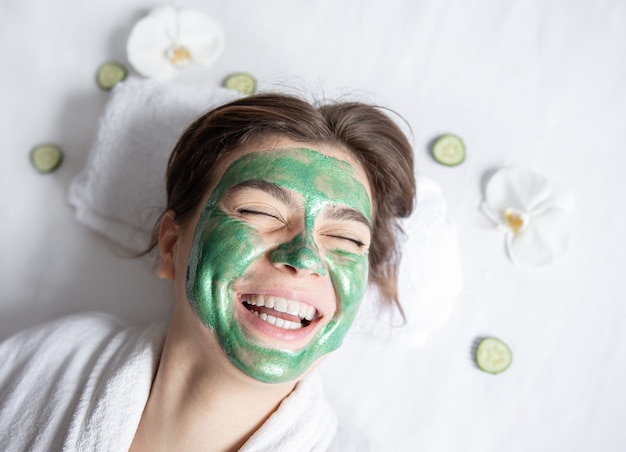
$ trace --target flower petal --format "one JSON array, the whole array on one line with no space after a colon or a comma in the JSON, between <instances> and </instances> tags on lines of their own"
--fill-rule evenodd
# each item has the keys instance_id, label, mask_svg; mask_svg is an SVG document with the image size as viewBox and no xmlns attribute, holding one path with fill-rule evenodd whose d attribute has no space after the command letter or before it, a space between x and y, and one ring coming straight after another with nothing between
<instances>
[{"instance_id":1,"label":"flower petal","mask_svg":"<svg viewBox=\"0 0 626 452\"><path fill-rule=\"evenodd\" d=\"M149 12L149 16L159 23L166 35L169 39L170 45L177 41L180 31L180 22L179 11L175 8L171 6L160 6L154 8Z\"/></svg>"},{"instance_id":2,"label":"flower petal","mask_svg":"<svg viewBox=\"0 0 626 452\"><path fill-rule=\"evenodd\" d=\"M566 191L558 191L552 196L551 203L552 207L560 209L570 214L574 210L575 204L575 199L574 195L570 192Z\"/></svg>"},{"instance_id":3,"label":"flower petal","mask_svg":"<svg viewBox=\"0 0 626 452\"><path fill-rule=\"evenodd\" d=\"M127 43L127 57L130 63L137 72L146 77L165 78L172 75L175 71L165 54L166 50L171 46L171 42L161 22L152 16L148 16L138 21L132 30Z\"/></svg>"},{"instance_id":4,"label":"flower petal","mask_svg":"<svg viewBox=\"0 0 626 452\"><path fill-rule=\"evenodd\" d=\"M203 66L210 66L219 56L222 52L224 45L224 34L222 29L219 24L210 17L205 14L195 10L185 9L179 12L179 27L178 43L190 50L194 62Z\"/></svg>"},{"instance_id":5,"label":"flower petal","mask_svg":"<svg viewBox=\"0 0 626 452\"><path fill-rule=\"evenodd\" d=\"M485 189L485 199L481 207L485 214L505 231L508 254L513 262L534 265L547 265L566 250L571 225L574 200L570 193L554 190L548 180L538 174L526 169L513 167L499 170L490 178Z\"/></svg>"},{"instance_id":6,"label":"flower petal","mask_svg":"<svg viewBox=\"0 0 626 452\"><path fill-rule=\"evenodd\" d=\"M501 169L491 176L487 184L485 191L485 199L486 207L490 210L498 217L503 217L507 209L514 209L523 212L529 213L542 208L549 200L552 194L552 189L548 181L542 176L529 170L522 168L510 167Z\"/></svg>"},{"instance_id":7,"label":"flower petal","mask_svg":"<svg viewBox=\"0 0 626 452\"><path fill-rule=\"evenodd\" d=\"M540 215L533 218L527 230L517 235L510 234L507 238L507 246L512 262L539 266L548 265L564 252L567 246L572 222L572 208L565 209L558 206L552 206Z\"/></svg>"}]
</instances>

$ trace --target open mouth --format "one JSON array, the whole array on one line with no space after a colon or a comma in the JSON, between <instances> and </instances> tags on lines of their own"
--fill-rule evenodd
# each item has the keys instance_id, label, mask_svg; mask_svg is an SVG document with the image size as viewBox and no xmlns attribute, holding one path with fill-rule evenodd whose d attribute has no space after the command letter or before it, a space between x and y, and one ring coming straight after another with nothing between
<instances>
[{"instance_id":1,"label":"open mouth","mask_svg":"<svg viewBox=\"0 0 626 452\"><path fill-rule=\"evenodd\" d=\"M277 327L289 330L294 330L304 328L310 325L317 317L317 311L314 307L299 301L291 300L275 296L260 295L252 294L242 296L242 302L244 307L262 320Z\"/></svg>"}]
</instances>

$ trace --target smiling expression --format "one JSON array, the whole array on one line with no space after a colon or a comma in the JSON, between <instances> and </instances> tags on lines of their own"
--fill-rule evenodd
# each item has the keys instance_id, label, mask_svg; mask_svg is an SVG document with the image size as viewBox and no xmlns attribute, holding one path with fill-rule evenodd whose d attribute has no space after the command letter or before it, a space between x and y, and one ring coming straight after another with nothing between
<instances>
[{"instance_id":1,"label":"smiling expression","mask_svg":"<svg viewBox=\"0 0 626 452\"><path fill-rule=\"evenodd\" d=\"M203 208L195 231L187 272L187 296L192 307L203 323L213 331L226 355L237 368L254 379L268 383L279 383L292 380L303 374L317 359L339 347L355 317L367 284L371 215L371 203L365 177L346 161L307 148L291 148L245 153L228 167Z\"/></svg>"}]
</instances>

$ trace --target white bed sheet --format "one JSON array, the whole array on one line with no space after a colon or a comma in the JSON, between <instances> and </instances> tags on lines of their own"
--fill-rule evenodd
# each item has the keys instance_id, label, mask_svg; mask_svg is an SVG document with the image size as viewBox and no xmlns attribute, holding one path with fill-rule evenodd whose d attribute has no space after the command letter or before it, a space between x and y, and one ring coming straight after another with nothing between
<instances>
[{"instance_id":1,"label":"white bed sheet","mask_svg":"<svg viewBox=\"0 0 626 452\"><path fill-rule=\"evenodd\" d=\"M458 225L465 284L451 321L418 350L353 336L324 366L327 390L341 418L368 432L388 451L614 451L626 449L626 274L626 215L623 202L626 129L626 3L619 0L579 1L482 1L394 0L293 2L288 0L196 0L176 3L205 9L223 25L226 33L226 50L206 79L215 86L228 72L246 70L267 84L293 84L335 96L348 91L390 107L402 114L412 127L418 170L440 182L448 199L451 219ZM26 327L63 314L98 309L141 323L168 316L171 288L155 278L146 262L125 259L105 240L76 222L67 201L67 187L82 165L108 95L94 87L94 69L106 59L125 60L125 42L132 24L156 3L145 0L112 0L105 2L70 0L0 0L0 127L2 131L0 177L0 337L4 337ZM578 202L571 244L565 256L549 268L515 268L506 257L503 237L478 210L486 173L504 165L527 166L575 193ZM491 376L476 369L470 356L474 340L489 334L505 339L514 351L514 365L503 375ZM468 160L458 168L445 168L434 163L426 151L430 139L443 132L459 133L468 145ZM59 172L41 177L29 166L28 153L33 144L50 141L61 144L67 157Z\"/></svg>"}]
</instances>

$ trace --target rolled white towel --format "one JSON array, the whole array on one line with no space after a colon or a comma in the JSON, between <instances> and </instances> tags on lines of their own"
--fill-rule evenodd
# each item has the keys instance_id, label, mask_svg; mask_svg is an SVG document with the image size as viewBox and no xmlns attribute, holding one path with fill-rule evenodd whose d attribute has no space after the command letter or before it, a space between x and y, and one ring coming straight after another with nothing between
<instances>
[{"instance_id":1,"label":"rolled white towel","mask_svg":"<svg viewBox=\"0 0 626 452\"><path fill-rule=\"evenodd\" d=\"M170 85L152 80L129 79L115 86L111 98L100 120L98 133L89 153L87 164L71 184L69 192L69 202L75 207L77 219L133 252L143 251L148 244L152 227L166 204L165 183L165 172L169 156L180 136L191 122L204 112L240 96L237 92L225 89L209 89L186 85Z\"/></svg>"}]
</instances>

